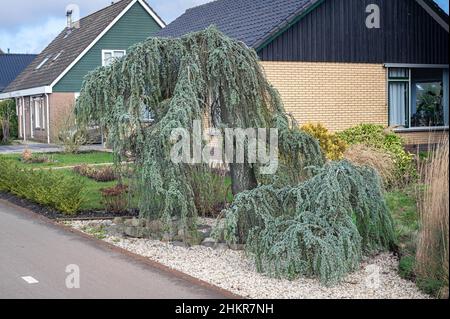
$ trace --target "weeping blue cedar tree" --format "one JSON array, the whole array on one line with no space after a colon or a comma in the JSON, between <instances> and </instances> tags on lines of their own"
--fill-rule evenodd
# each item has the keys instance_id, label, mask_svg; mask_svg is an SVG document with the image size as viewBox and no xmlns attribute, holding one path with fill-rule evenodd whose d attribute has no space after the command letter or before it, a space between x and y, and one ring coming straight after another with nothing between
<instances>
[{"instance_id":1,"label":"weeping blue cedar tree","mask_svg":"<svg viewBox=\"0 0 450 319\"><path fill-rule=\"evenodd\" d=\"M260 176L258 164L230 164L233 192L237 197L230 209L225 211L227 241L249 242L248 249L255 257L261 271L273 268L276 273L316 274L316 271L305 271L286 261L285 255L273 258L268 237L284 241L284 228L276 227L268 221L293 218L302 208L292 195L285 198L293 204L285 205L282 194L304 187L313 197L314 187L321 184L316 178L316 184L308 184L315 173L307 167L324 167L324 157L316 140L298 129L298 125L286 114L278 93L267 81L261 68L257 54L242 43L226 37L213 27L177 39L151 38L132 47L126 56L107 67L100 67L86 76L75 110L79 125L99 124L108 134L108 139L114 151L114 160L118 165L132 153L136 166L132 189L138 197L141 217L161 220L170 228L172 218L178 218L185 234L195 232L197 212L190 177L190 165L173 163L169 155L174 142L170 139L173 129L182 128L192 131L193 122L207 117L214 128L277 128L279 132L279 146L280 167L275 175ZM328 235L324 233L332 228L326 228L311 241L322 241L321 235L344 239L334 244L330 242L316 254L320 256L334 249L349 251L343 263L357 265L363 241L351 220L342 217L342 223L333 228L334 233ZM296 255L306 256L303 262L309 265L313 263L329 268L333 278L353 268L349 266L328 267L325 261L318 262L310 251L311 244L300 244L307 236L299 227L297 232L290 233L291 244L286 243L285 253L290 261ZM320 223L333 220L331 211L304 206L319 215L312 221ZM349 200L351 193L333 204L342 215L350 214ZM349 182L343 184L335 183L334 194L355 190L360 193L364 184L356 184L350 189ZM359 170L347 164L349 179L358 178ZM370 205L379 198L373 195L368 203L358 202L355 207ZM152 114L153 124L143 120L142 113ZM371 186L376 190L379 186L375 180ZM376 238L370 226L367 232ZM345 205L342 213L338 205ZM293 270L283 271L284 266ZM370 213L364 220L370 220ZM379 214L387 214L381 209Z\"/></svg>"}]
</instances>

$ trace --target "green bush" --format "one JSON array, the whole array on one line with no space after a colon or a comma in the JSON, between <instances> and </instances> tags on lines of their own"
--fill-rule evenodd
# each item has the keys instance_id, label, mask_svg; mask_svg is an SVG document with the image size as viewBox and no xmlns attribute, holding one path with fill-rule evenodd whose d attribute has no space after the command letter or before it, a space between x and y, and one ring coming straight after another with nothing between
<instances>
[{"instance_id":1,"label":"green bush","mask_svg":"<svg viewBox=\"0 0 450 319\"><path fill-rule=\"evenodd\" d=\"M18 138L18 119L16 113L16 105L14 100L6 100L4 101L0 101L0 143L8 143L10 139Z\"/></svg>"},{"instance_id":2,"label":"green bush","mask_svg":"<svg viewBox=\"0 0 450 319\"><path fill-rule=\"evenodd\" d=\"M318 140L320 144L322 150L326 156L330 160L339 160L343 159L344 153L347 149L347 145L345 141L335 134L331 133L326 127L319 123L317 124L310 124L303 125L301 129Z\"/></svg>"},{"instance_id":3,"label":"green bush","mask_svg":"<svg viewBox=\"0 0 450 319\"><path fill-rule=\"evenodd\" d=\"M6 191L35 202L44 206L48 206L68 215L74 214L79 210L84 198L83 189L84 185L80 178L65 175L58 171L22 169L11 161L0 159L0 191Z\"/></svg>"},{"instance_id":4,"label":"green bush","mask_svg":"<svg viewBox=\"0 0 450 319\"><path fill-rule=\"evenodd\" d=\"M417 178L417 171L414 164L414 156L405 150L404 140L398 135L380 125L368 124L362 124L336 134L343 140L350 145L363 144L385 151L393 156L394 161L396 168L396 173L397 181L401 183L408 182Z\"/></svg>"}]
</instances>

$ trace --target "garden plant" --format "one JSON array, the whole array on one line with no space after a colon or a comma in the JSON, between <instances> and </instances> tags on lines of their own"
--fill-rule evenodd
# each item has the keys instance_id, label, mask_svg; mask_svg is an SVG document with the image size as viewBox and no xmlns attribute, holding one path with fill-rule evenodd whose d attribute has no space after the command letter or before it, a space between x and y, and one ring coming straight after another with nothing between
<instances>
[{"instance_id":1,"label":"garden plant","mask_svg":"<svg viewBox=\"0 0 450 319\"><path fill-rule=\"evenodd\" d=\"M242 43L228 38L213 27L178 39L151 38L131 48L126 56L107 67L101 67L89 74L85 80L76 108L77 121L80 125L99 124L108 135L108 140L113 148L117 165L132 153L135 159L135 174L129 189L137 194L141 216L153 220L160 220L169 227L173 219L179 219L185 234L196 232L197 211L193 186L190 178L191 164L171 162L170 153L175 141L171 138L172 131L181 127L191 131L194 121L207 118L211 126L222 130L226 128L277 128L278 132L279 168L274 175L261 175L260 164L234 163L229 164L233 202L223 213L226 219L224 233L228 243L245 243L249 253L255 260L259 270L271 275L292 278L302 275L319 277L324 283L333 283L358 266L363 254L389 248L394 242L392 221L381 193L380 179L374 170L355 166L346 161L326 163L317 139L299 129L297 125L286 113L278 93L267 81L261 68L257 54ZM151 114L153 119L151 124L141 118L143 113Z\"/></svg>"}]
</instances>

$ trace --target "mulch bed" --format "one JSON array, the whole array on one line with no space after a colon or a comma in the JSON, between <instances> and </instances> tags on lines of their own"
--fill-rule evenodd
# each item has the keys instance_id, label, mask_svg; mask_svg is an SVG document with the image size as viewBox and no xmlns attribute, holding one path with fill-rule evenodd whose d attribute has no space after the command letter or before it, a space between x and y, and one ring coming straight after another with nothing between
<instances>
[{"instance_id":1,"label":"mulch bed","mask_svg":"<svg viewBox=\"0 0 450 319\"><path fill-rule=\"evenodd\" d=\"M136 210L132 211L127 211L119 213L110 213L103 211L84 211L77 213L74 215L67 215L60 212L51 208L43 206L29 200L21 198L15 195L10 193L0 192L0 198L18 206L29 209L35 213L42 215L50 219L110 219L116 217L138 217L140 213Z\"/></svg>"}]
</instances>

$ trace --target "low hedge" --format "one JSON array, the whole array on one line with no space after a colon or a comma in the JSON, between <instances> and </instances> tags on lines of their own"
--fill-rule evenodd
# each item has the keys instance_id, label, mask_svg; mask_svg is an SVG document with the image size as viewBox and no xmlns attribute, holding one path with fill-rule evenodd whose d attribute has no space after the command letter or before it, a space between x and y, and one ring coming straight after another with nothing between
<instances>
[{"instance_id":1,"label":"low hedge","mask_svg":"<svg viewBox=\"0 0 450 319\"><path fill-rule=\"evenodd\" d=\"M5 159L0 159L0 191L5 191L45 206L53 208L65 214L71 215L76 213L80 208L84 198L83 190L84 188L84 182L79 178L75 176L67 176L57 171L47 170L41 170L23 169L13 162Z\"/></svg>"}]
</instances>

